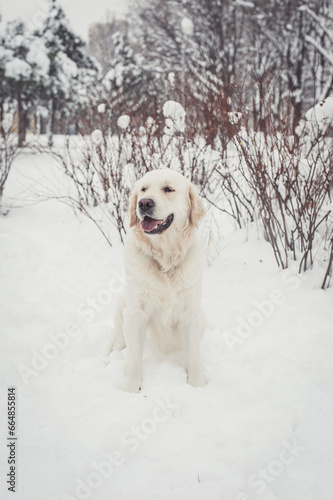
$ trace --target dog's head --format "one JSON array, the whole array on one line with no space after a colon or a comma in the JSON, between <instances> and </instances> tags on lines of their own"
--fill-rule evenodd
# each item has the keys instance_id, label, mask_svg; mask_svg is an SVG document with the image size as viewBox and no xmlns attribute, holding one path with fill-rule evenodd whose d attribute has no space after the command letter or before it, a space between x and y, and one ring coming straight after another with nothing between
<instances>
[{"instance_id":1,"label":"dog's head","mask_svg":"<svg viewBox=\"0 0 333 500\"><path fill-rule=\"evenodd\" d=\"M180 230L190 225L196 228L204 215L205 211L202 203L193 184L186 179L183 175L176 171L169 169L162 169L148 172L145 176L136 183L132 192L130 199L129 214L130 212L130 227L140 224L142 230L145 234L150 236L163 234L174 229Z\"/></svg>"}]
</instances>

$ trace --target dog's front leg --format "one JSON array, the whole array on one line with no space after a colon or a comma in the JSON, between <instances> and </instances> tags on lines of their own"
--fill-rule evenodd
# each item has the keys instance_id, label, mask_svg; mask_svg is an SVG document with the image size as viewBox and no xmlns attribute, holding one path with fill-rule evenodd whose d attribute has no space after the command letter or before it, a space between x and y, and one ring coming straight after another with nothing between
<instances>
[{"instance_id":1,"label":"dog's front leg","mask_svg":"<svg viewBox=\"0 0 333 500\"><path fill-rule=\"evenodd\" d=\"M200 387L205 385L205 378L203 372L201 363L200 350L200 341L202 330L202 322L199 314L195 314L192 318L190 323L188 326L188 340L187 344L188 348L188 361L187 365L188 375L188 383L195 387Z\"/></svg>"},{"instance_id":2,"label":"dog's front leg","mask_svg":"<svg viewBox=\"0 0 333 500\"><path fill-rule=\"evenodd\" d=\"M134 314L125 314L124 321L124 330L127 349L127 361L125 382L124 386L124 390L128 392L137 392L141 389L142 371L142 362L144 345L147 323L142 315Z\"/></svg>"}]
</instances>

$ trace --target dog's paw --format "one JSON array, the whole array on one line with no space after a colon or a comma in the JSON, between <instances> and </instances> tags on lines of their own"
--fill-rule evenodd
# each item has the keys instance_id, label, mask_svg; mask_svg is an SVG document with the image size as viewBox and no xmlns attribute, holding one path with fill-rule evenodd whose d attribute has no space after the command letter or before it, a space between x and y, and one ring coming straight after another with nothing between
<instances>
[{"instance_id":1,"label":"dog's paw","mask_svg":"<svg viewBox=\"0 0 333 500\"><path fill-rule=\"evenodd\" d=\"M200 369L200 371L193 373L189 373L188 376L188 383L194 387L203 387L206 385L206 381L203 373Z\"/></svg>"},{"instance_id":2,"label":"dog's paw","mask_svg":"<svg viewBox=\"0 0 333 500\"><path fill-rule=\"evenodd\" d=\"M139 393L141 389L141 383L139 383L135 381L129 380L131 381L126 381L123 387L123 390L126 392L135 393Z\"/></svg>"}]
</instances>

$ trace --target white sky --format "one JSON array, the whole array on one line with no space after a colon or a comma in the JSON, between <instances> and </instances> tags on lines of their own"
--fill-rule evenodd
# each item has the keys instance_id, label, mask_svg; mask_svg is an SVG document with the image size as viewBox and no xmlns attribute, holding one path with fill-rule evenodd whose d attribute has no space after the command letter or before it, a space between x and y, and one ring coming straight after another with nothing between
<instances>
[{"instance_id":1,"label":"white sky","mask_svg":"<svg viewBox=\"0 0 333 500\"><path fill-rule=\"evenodd\" d=\"M114 13L118 16L125 15L129 0L58 0L69 20L75 33L79 35L86 41L88 40L88 25L95 22L102 22L106 20L106 12ZM0 12L2 16L2 20L5 22L19 18L26 20L28 23L38 27L38 23L40 23L47 10L48 0L0 0Z\"/></svg>"}]
</instances>

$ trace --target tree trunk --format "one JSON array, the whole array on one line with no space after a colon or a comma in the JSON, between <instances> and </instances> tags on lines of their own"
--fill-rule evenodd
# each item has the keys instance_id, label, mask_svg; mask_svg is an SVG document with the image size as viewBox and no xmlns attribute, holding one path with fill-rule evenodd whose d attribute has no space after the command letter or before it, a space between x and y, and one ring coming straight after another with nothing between
<instances>
[{"instance_id":1,"label":"tree trunk","mask_svg":"<svg viewBox=\"0 0 333 500\"><path fill-rule=\"evenodd\" d=\"M53 96L50 100L49 105L49 110L48 131L48 145L50 148L53 144L53 139L55 123L56 102L56 100Z\"/></svg>"},{"instance_id":2,"label":"tree trunk","mask_svg":"<svg viewBox=\"0 0 333 500\"><path fill-rule=\"evenodd\" d=\"M26 114L23 107L22 100L22 89L20 85L18 85L17 88L17 103L18 125L18 146L23 148L25 140L26 124Z\"/></svg>"}]
</instances>

